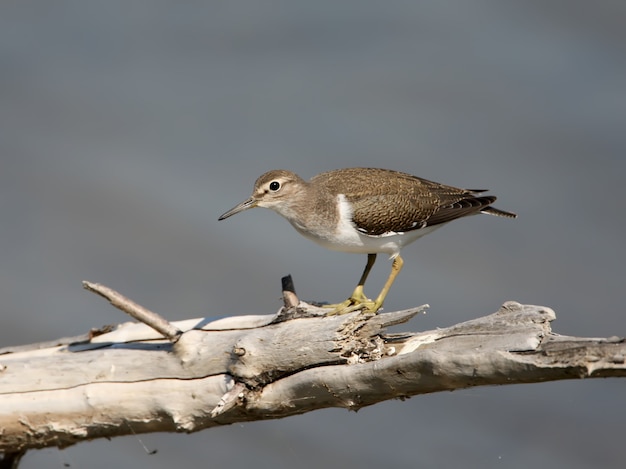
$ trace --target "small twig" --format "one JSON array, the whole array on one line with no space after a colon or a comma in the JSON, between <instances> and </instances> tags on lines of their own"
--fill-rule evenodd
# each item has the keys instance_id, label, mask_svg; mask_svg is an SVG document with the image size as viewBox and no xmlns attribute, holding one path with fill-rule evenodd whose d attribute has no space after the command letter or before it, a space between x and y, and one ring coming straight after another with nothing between
<instances>
[{"instance_id":1,"label":"small twig","mask_svg":"<svg viewBox=\"0 0 626 469\"><path fill-rule=\"evenodd\" d=\"M219 402L211 412L211 417L214 418L226 412L237 405L240 405L245 397L246 386L242 383L237 383L221 397Z\"/></svg>"},{"instance_id":2,"label":"small twig","mask_svg":"<svg viewBox=\"0 0 626 469\"><path fill-rule=\"evenodd\" d=\"M298 307L299 301L295 291L295 287L291 275L286 276L281 278L282 288L282 292L284 305L286 309Z\"/></svg>"},{"instance_id":3,"label":"small twig","mask_svg":"<svg viewBox=\"0 0 626 469\"><path fill-rule=\"evenodd\" d=\"M159 449L155 449L151 450L145 445L143 441L137 434L131 425L128 421L124 421L131 432L135 437L144 450L146 454L151 455L157 454L158 450Z\"/></svg>"},{"instance_id":4,"label":"small twig","mask_svg":"<svg viewBox=\"0 0 626 469\"><path fill-rule=\"evenodd\" d=\"M282 297L284 305L277 314L270 324L274 324L298 318L311 317L319 316L319 313L312 313L302 306L301 303L296 294L294 284L291 275L286 276L281 278L282 292Z\"/></svg>"},{"instance_id":5,"label":"small twig","mask_svg":"<svg viewBox=\"0 0 626 469\"><path fill-rule=\"evenodd\" d=\"M323 316L326 311L321 308L312 308L304 302L301 302L296 295L294 283L290 274L281 278L282 292L282 297L284 305L277 314L270 324L275 324L286 321L299 318L316 317Z\"/></svg>"},{"instance_id":6,"label":"small twig","mask_svg":"<svg viewBox=\"0 0 626 469\"><path fill-rule=\"evenodd\" d=\"M152 328L161 334L171 342L176 343L182 334L182 331L156 313L149 310L131 300L114 290L101 284L83 281L83 286L85 289L95 293L107 299L112 305Z\"/></svg>"}]
</instances>

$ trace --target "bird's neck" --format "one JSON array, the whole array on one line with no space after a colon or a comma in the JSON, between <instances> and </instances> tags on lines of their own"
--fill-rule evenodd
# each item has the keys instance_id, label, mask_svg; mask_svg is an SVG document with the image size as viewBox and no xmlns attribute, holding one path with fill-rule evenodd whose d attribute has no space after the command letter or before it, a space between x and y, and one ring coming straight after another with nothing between
<instances>
[{"instance_id":1,"label":"bird's neck","mask_svg":"<svg viewBox=\"0 0 626 469\"><path fill-rule=\"evenodd\" d=\"M326 232L334 229L338 221L337 198L326 191L308 185L303 188L297 197L293 197L279 206L273 209L289 221L299 232L322 231Z\"/></svg>"}]
</instances>

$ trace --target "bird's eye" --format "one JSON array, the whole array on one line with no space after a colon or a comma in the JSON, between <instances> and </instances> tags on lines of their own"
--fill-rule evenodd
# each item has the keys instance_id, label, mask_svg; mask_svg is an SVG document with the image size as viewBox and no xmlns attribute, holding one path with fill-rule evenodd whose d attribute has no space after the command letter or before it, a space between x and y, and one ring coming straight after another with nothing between
<instances>
[{"instance_id":1,"label":"bird's eye","mask_svg":"<svg viewBox=\"0 0 626 469\"><path fill-rule=\"evenodd\" d=\"M275 192L279 190L281 186L279 182L277 181L272 181L269 185L269 189L274 192Z\"/></svg>"}]
</instances>

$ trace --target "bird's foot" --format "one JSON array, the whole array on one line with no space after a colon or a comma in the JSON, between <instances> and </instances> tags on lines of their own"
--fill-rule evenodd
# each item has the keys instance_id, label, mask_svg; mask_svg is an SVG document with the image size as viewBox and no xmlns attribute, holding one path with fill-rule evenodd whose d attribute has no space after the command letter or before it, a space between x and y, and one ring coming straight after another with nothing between
<instances>
[{"instance_id":1,"label":"bird's foot","mask_svg":"<svg viewBox=\"0 0 626 469\"><path fill-rule=\"evenodd\" d=\"M382 305L377 302L367 298L363 295L357 298L354 295L343 302L338 304L326 305L327 307L332 308L326 315L327 316L348 314L356 311L360 311L364 314L376 314Z\"/></svg>"}]
</instances>

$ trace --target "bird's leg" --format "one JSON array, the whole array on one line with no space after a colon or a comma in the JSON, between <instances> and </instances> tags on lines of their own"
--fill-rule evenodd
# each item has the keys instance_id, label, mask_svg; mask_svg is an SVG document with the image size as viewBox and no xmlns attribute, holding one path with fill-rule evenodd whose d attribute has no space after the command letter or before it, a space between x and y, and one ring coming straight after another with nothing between
<instances>
[{"instance_id":1,"label":"bird's leg","mask_svg":"<svg viewBox=\"0 0 626 469\"><path fill-rule=\"evenodd\" d=\"M367 263L359 281L355 289L350 297L342 303L330 305L326 306L333 308L327 315L346 314L362 307L362 305L366 305L366 309L370 309L367 305L376 303L366 297L364 293L364 284L376 260L377 255L374 252L368 255Z\"/></svg>"},{"instance_id":2,"label":"bird's leg","mask_svg":"<svg viewBox=\"0 0 626 469\"><path fill-rule=\"evenodd\" d=\"M399 254L393 260L391 271L389 276L383 288L375 301L370 300L366 298L359 303L354 304L350 304L340 311L334 310L326 315L339 314L345 314L353 312L360 309L367 314L375 314L382 306L392 284L403 266L403 261ZM358 285L356 290L358 290L359 286Z\"/></svg>"},{"instance_id":3,"label":"bird's leg","mask_svg":"<svg viewBox=\"0 0 626 469\"><path fill-rule=\"evenodd\" d=\"M377 255L374 253L368 255L367 263L358 283L355 289L349 299L353 304L357 304L361 302L365 302L370 301L364 294L364 285L373 266L376 260Z\"/></svg>"},{"instance_id":4,"label":"bird's leg","mask_svg":"<svg viewBox=\"0 0 626 469\"><path fill-rule=\"evenodd\" d=\"M369 300L366 298L361 303L349 306L339 313L334 314L345 314L350 313L359 309L362 309L364 313L371 314L375 314L382 307L391 286L402 269L404 262L401 257L398 255L392 259L391 270L383 288L375 301Z\"/></svg>"},{"instance_id":5,"label":"bird's leg","mask_svg":"<svg viewBox=\"0 0 626 469\"><path fill-rule=\"evenodd\" d=\"M399 254L393 259L393 260L390 274L383 288L374 303L375 308L373 312L375 312L382 307L384 301L395 279L401 270L403 266L403 260Z\"/></svg>"}]
</instances>

